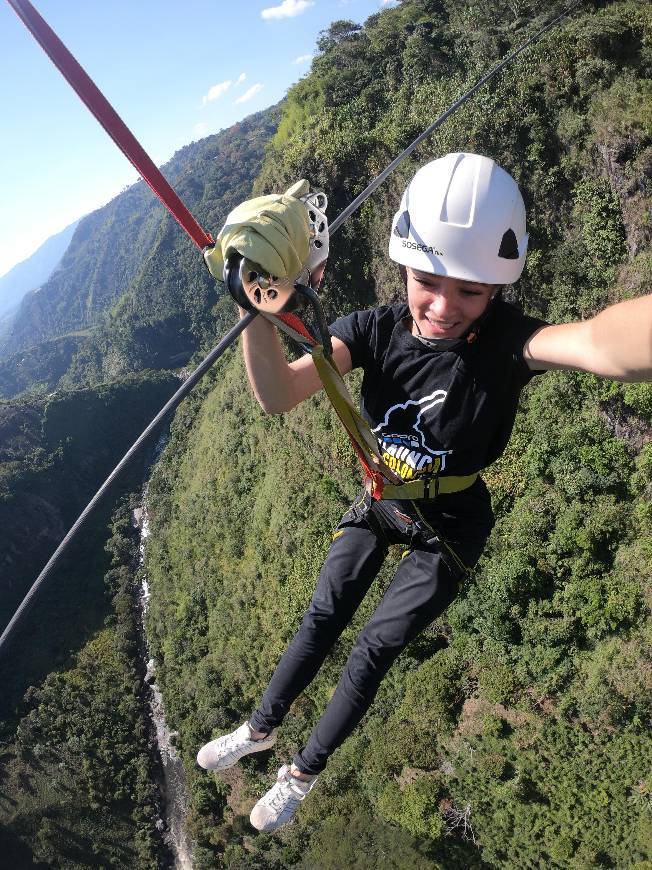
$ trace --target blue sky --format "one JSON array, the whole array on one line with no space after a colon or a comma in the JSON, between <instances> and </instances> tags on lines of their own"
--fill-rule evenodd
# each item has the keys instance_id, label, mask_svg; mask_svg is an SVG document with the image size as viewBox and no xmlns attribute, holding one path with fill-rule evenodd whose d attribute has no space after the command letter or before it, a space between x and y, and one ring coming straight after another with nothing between
<instances>
[{"instance_id":1,"label":"blue sky","mask_svg":"<svg viewBox=\"0 0 652 870\"><path fill-rule=\"evenodd\" d=\"M392 0L182 0L32 0L35 7L71 51L159 166L183 145L213 133L281 99L290 85L308 72L318 33L335 19L346 18L362 23L368 16L391 4ZM0 2L0 266L0 276L33 252L46 239L82 215L100 206L137 179L135 171L94 119L7 3Z\"/></svg>"}]
</instances>

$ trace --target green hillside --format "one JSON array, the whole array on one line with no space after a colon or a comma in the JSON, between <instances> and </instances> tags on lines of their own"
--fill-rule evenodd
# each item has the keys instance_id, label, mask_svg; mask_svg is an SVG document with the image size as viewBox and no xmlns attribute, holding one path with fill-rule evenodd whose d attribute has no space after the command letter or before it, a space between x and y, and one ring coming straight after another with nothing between
<instances>
[{"instance_id":1,"label":"green hillside","mask_svg":"<svg viewBox=\"0 0 652 870\"><path fill-rule=\"evenodd\" d=\"M178 379L170 373L143 372L112 384L106 384L99 388L60 392L48 399L0 404L0 522L3 531L0 549L0 625L3 630L32 583L68 530L116 464L179 385ZM29 656L35 663L44 657L46 667L67 654L70 626L58 626L52 612L53 625L49 626L49 641ZM111 495L113 499L130 483L132 488L138 485L151 459L152 444L115 485ZM51 586L64 585L61 594L64 599L73 592L66 582L67 571L60 568L50 580ZM0 701L0 715L12 700L11 679L5 676L5 690ZM93 536L98 520L92 517L80 540ZM111 513L111 497L107 496L103 511ZM84 569L82 563L79 567L79 582L84 585ZM102 546L101 536L93 544ZM68 571L75 560L69 558Z\"/></svg>"},{"instance_id":2,"label":"green hillside","mask_svg":"<svg viewBox=\"0 0 652 870\"><path fill-rule=\"evenodd\" d=\"M245 817L276 769L304 740L334 688L352 643L392 573L393 560L312 686L295 704L270 757L245 760L233 773L215 778L195 769L193 753L210 736L230 729L250 713L307 603L334 524L357 488L355 466L331 413L319 398L280 419L265 417L242 386L245 374L235 358L177 418L166 453L152 480L153 531L148 559L154 597L150 622L172 727L179 730L193 785L197 867L442 867L648 867L650 852L651 573L651 385L624 386L583 375L550 373L528 388L509 450L486 474L499 520L485 556L460 600L401 656L359 731L337 752L295 825L273 836L252 836ZM407 178L431 155L466 148L488 153L518 178L530 213L531 252L525 274L511 295L527 310L558 321L591 315L610 301L652 290L649 209L652 158L650 16L640 3L622 2L587 10L567 22L464 108L391 179L334 240L324 296L332 316L369 304L400 299L403 288L384 252L391 218ZM481 7L413 0L371 18L363 29L342 21L323 34L311 74L292 89L255 189L275 191L302 175L327 192L335 215L395 153L537 22L534 6L496 3Z\"/></svg>"},{"instance_id":3,"label":"green hillside","mask_svg":"<svg viewBox=\"0 0 652 870\"><path fill-rule=\"evenodd\" d=\"M9 335L0 339L0 395L8 398L27 389L97 383L145 368L170 368L182 366L203 343L211 341L222 323L213 310L216 303L215 284L186 236L142 180L81 221L58 269L42 288L24 298ZM229 210L249 195L263 157L264 146L277 127L278 109L272 108L251 116L226 130L180 149L162 171L203 226L220 226ZM91 328L93 333L75 341L51 340Z\"/></svg>"},{"instance_id":4,"label":"green hillside","mask_svg":"<svg viewBox=\"0 0 652 870\"><path fill-rule=\"evenodd\" d=\"M22 718L17 728L9 718L1 721L0 834L3 867L19 870L30 867L58 867L74 870L90 867L164 867L169 859L156 823L162 809L158 783L161 773L151 747L143 694L143 665L137 662L137 637L133 597L133 567L138 541L130 521L129 501L122 500L112 517L105 551L106 518L102 534L91 534L91 545L77 563L70 560L58 574L59 594L42 594L10 650L14 667L29 661L29 648L37 639L44 649L53 644L45 625L52 631L54 620L79 619L87 624L58 634L60 645L74 644L78 652L72 656L59 656L52 671L42 683L26 692ZM2 686L12 689L5 662Z\"/></svg>"}]
</instances>

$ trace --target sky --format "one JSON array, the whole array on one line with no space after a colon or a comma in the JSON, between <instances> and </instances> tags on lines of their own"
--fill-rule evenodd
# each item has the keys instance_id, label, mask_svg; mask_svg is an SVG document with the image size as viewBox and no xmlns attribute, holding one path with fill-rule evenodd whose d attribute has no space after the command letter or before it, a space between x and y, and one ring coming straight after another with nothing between
<instances>
[{"instance_id":1,"label":"sky","mask_svg":"<svg viewBox=\"0 0 652 870\"><path fill-rule=\"evenodd\" d=\"M290 85L308 73L318 34L334 20L346 18L360 23L396 0L111 0L32 0L34 6L94 81L157 165L165 163L180 147L231 126L235 122L280 100ZM101 206L138 178L135 170L89 112L11 8L0 0L0 276L33 253L45 240L81 216Z\"/></svg>"}]
</instances>

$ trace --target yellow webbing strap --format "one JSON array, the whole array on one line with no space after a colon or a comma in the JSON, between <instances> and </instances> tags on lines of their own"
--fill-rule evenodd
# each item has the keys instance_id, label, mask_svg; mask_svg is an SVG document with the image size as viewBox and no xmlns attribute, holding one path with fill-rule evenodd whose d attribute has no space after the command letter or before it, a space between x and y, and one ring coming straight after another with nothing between
<instances>
[{"instance_id":1,"label":"yellow webbing strap","mask_svg":"<svg viewBox=\"0 0 652 870\"><path fill-rule=\"evenodd\" d=\"M356 409L346 386L331 356L325 356L322 345L317 345L311 348L312 357L326 393L343 425L371 468L379 472L388 480L398 485L401 481L400 477L384 463L379 454L377 441L366 421Z\"/></svg>"},{"instance_id":2,"label":"yellow webbing strap","mask_svg":"<svg viewBox=\"0 0 652 870\"><path fill-rule=\"evenodd\" d=\"M384 486L381 499L412 500L416 499L420 500L436 498L437 495L459 492L471 486L478 477L478 473L464 476L446 476L428 479L424 478L407 481L397 486L390 484Z\"/></svg>"}]
</instances>

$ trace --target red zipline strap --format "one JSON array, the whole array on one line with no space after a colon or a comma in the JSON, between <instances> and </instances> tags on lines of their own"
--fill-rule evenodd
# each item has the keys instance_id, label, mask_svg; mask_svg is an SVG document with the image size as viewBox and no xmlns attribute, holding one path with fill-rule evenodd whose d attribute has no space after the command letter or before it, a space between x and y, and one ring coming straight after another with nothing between
<instances>
[{"instance_id":1,"label":"red zipline strap","mask_svg":"<svg viewBox=\"0 0 652 870\"><path fill-rule=\"evenodd\" d=\"M81 99L136 169L152 190L200 249L215 244L212 236L204 231L101 92L63 43L28 0L8 0L8 2Z\"/></svg>"},{"instance_id":2,"label":"red zipline strap","mask_svg":"<svg viewBox=\"0 0 652 870\"><path fill-rule=\"evenodd\" d=\"M283 331L296 342L301 345L315 346L318 343L314 336L299 317L292 313L281 313L276 315L263 314L264 317Z\"/></svg>"}]
</instances>

